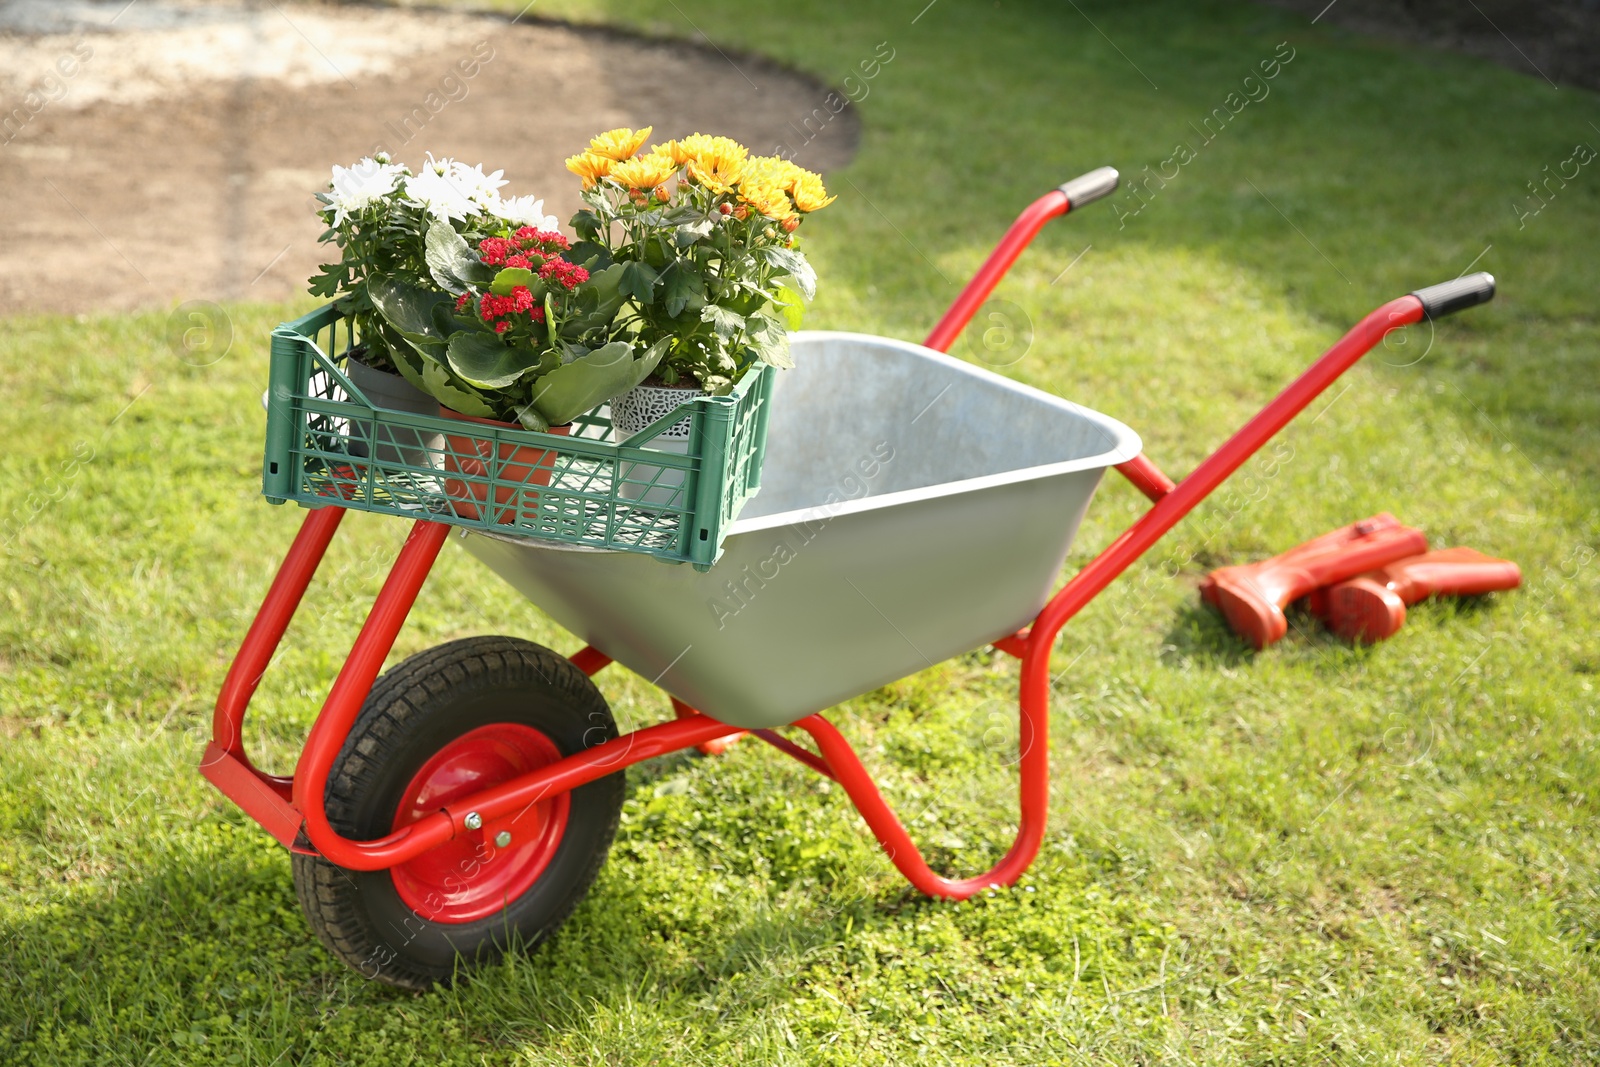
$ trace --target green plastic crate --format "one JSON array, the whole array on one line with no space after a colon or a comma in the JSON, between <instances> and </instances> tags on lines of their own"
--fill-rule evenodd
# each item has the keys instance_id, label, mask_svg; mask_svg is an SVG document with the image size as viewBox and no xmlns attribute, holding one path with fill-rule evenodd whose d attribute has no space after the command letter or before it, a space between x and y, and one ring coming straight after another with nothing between
<instances>
[{"instance_id":1,"label":"green plastic crate","mask_svg":"<svg viewBox=\"0 0 1600 1067\"><path fill-rule=\"evenodd\" d=\"M354 335L352 324L331 303L272 332L262 492L273 504L292 500L310 508L335 503L358 510L435 521L507 535L649 555L706 569L718 558L726 529L758 489L774 370L765 365L751 369L727 397L698 396L621 444L613 442L604 406L575 420L568 436L467 423L440 415L417 415L373 406L343 372ZM547 485L516 480L521 468L506 455L511 446L530 446L551 452ZM688 414L690 453L681 454L652 447L653 440Z\"/></svg>"}]
</instances>

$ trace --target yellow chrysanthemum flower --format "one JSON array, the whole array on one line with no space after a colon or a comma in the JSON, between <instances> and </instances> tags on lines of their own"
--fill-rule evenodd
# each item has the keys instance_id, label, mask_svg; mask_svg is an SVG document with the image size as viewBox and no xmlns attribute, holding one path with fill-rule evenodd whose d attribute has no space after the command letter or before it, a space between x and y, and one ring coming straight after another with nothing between
<instances>
[{"instance_id":1,"label":"yellow chrysanthemum flower","mask_svg":"<svg viewBox=\"0 0 1600 1067\"><path fill-rule=\"evenodd\" d=\"M701 134L685 139L685 146L697 149L687 163L688 173L695 181L716 193L730 192L738 184L743 173L748 151L745 147L727 138L704 138ZM702 138L704 143L695 143Z\"/></svg>"},{"instance_id":2,"label":"yellow chrysanthemum flower","mask_svg":"<svg viewBox=\"0 0 1600 1067\"><path fill-rule=\"evenodd\" d=\"M739 191L740 198L754 210L771 219L780 220L791 216L795 213L788 194L781 186L773 182L744 180L740 182Z\"/></svg>"},{"instance_id":3,"label":"yellow chrysanthemum flower","mask_svg":"<svg viewBox=\"0 0 1600 1067\"><path fill-rule=\"evenodd\" d=\"M676 140L671 140L651 147L650 154L670 159L676 167L687 162L695 153L685 146L684 142Z\"/></svg>"},{"instance_id":4,"label":"yellow chrysanthemum flower","mask_svg":"<svg viewBox=\"0 0 1600 1067\"><path fill-rule=\"evenodd\" d=\"M829 196L819 175L806 170L795 182L791 190L795 205L800 212L807 213L821 209L834 201L837 196Z\"/></svg>"},{"instance_id":5,"label":"yellow chrysanthemum flower","mask_svg":"<svg viewBox=\"0 0 1600 1067\"><path fill-rule=\"evenodd\" d=\"M677 171L677 166L669 156L650 154L616 163L610 169L608 177L631 189L652 190L670 179Z\"/></svg>"},{"instance_id":6,"label":"yellow chrysanthemum flower","mask_svg":"<svg viewBox=\"0 0 1600 1067\"><path fill-rule=\"evenodd\" d=\"M614 129L598 135L590 141L589 152L618 161L626 160L632 157L649 137L654 127L646 127L637 131L627 128Z\"/></svg>"},{"instance_id":7,"label":"yellow chrysanthemum flower","mask_svg":"<svg viewBox=\"0 0 1600 1067\"><path fill-rule=\"evenodd\" d=\"M727 137L706 135L695 133L679 142L681 149L685 154L685 160L698 156L726 158L735 158L741 162L748 157L748 149L743 145Z\"/></svg>"},{"instance_id":8,"label":"yellow chrysanthemum flower","mask_svg":"<svg viewBox=\"0 0 1600 1067\"><path fill-rule=\"evenodd\" d=\"M795 182L803 176L811 173L788 160L775 156L751 157L746 164L744 181L755 181L767 184L774 184L786 191L792 191Z\"/></svg>"},{"instance_id":9,"label":"yellow chrysanthemum flower","mask_svg":"<svg viewBox=\"0 0 1600 1067\"><path fill-rule=\"evenodd\" d=\"M565 163L568 170L582 178L584 189L590 189L602 178L607 176L615 163L611 158L586 151L580 154L566 159Z\"/></svg>"}]
</instances>

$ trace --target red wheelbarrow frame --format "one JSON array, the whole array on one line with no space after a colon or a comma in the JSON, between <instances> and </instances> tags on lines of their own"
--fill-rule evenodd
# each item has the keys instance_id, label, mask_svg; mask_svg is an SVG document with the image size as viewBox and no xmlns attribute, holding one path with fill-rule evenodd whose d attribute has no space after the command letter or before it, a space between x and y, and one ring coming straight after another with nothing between
<instances>
[{"instance_id":1,"label":"red wheelbarrow frame","mask_svg":"<svg viewBox=\"0 0 1600 1067\"><path fill-rule=\"evenodd\" d=\"M746 731L710 718L672 698L676 719L633 731L459 801L374 841L356 841L340 835L329 823L323 801L328 774L449 532L448 524L416 521L316 719L292 777L273 776L253 766L242 748L242 725L250 701L346 511L335 503L309 511L227 675L214 711L213 734L200 767L204 776L286 846L355 870L390 869L463 834L492 836L540 801L652 757L696 746L711 752L747 731L842 785L895 866L916 888L929 896L964 899L988 887L1013 884L1037 856L1045 834L1048 808L1050 655L1061 627L1390 331L1482 302L1493 295L1493 278L1476 274L1392 300L1371 312L1179 484L1142 455L1116 466L1154 505L1052 597L1031 625L992 646L1020 659L1020 825L1012 847L992 869L974 878L946 879L931 870L845 737L819 713L791 724L813 737L816 754L770 729ZM1024 210L924 343L945 352L1023 250L1047 222L1115 189L1117 174L1106 167L1055 189ZM612 661L600 651L586 646L570 659L590 676Z\"/></svg>"}]
</instances>

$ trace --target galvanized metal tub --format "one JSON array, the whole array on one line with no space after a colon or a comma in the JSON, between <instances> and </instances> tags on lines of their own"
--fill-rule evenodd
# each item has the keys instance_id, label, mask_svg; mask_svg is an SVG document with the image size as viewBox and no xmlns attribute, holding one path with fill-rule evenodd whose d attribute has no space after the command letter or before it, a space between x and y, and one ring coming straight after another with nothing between
<instances>
[{"instance_id":1,"label":"galvanized metal tub","mask_svg":"<svg viewBox=\"0 0 1600 1067\"><path fill-rule=\"evenodd\" d=\"M1017 631L1042 608L1105 467L1136 457L1142 445L1133 431L1111 418L917 345L858 333L802 332L792 338L797 368L778 375L760 491L730 529L721 559L706 573L640 555L594 550L474 532L464 540L468 550L570 631L623 665L720 721L749 728L783 725Z\"/></svg>"}]
</instances>

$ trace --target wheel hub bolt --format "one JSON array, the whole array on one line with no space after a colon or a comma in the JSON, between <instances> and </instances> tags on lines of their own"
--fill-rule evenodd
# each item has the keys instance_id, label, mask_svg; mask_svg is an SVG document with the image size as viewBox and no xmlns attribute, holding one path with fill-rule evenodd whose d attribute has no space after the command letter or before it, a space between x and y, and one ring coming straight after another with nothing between
<instances>
[{"instance_id":1,"label":"wheel hub bolt","mask_svg":"<svg viewBox=\"0 0 1600 1067\"><path fill-rule=\"evenodd\" d=\"M481 829L483 824L483 820L480 814L476 812L470 812L465 815L463 822L464 826L469 830L475 831Z\"/></svg>"},{"instance_id":2,"label":"wheel hub bolt","mask_svg":"<svg viewBox=\"0 0 1600 1067\"><path fill-rule=\"evenodd\" d=\"M509 846L512 840L512 836L508 831L502 830L494 837L494 843L497 847L504 848Z\"/></svg>"}]
</instances>

